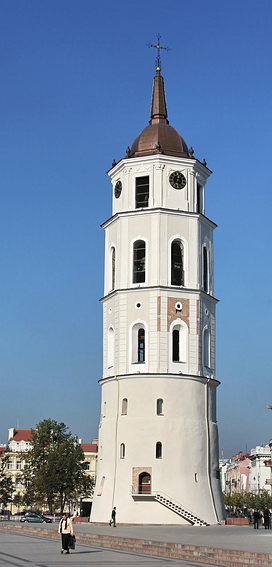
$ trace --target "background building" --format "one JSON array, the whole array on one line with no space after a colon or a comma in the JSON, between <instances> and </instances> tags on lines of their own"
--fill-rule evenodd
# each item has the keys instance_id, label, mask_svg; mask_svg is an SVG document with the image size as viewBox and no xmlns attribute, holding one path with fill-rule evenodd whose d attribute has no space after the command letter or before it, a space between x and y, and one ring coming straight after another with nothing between
<instances>
[{"instance_id":1,"label":"background building","mask_svg":"<svg viewBox=\"0 0 272 567\"><path fill-rule=\"evenodd\" d=\"M264 446L258 446L251 450L249 457L250 462L249 469L249 491L258 494L262 490L267 490L271 495L271 486L267 482L269 476L269 469L266 465L270 458L271 454L269 445Z\"/></svg>"},{"instance_id":2,"label":"background building","mask_svg":"<svg viewBox=\"0 0 272 567\"><path fill-rule=\"evenodd\" d=\"M13 498L6 508L13 513L22 511L25 507L23 500L25 489L24 485L22 481L22 477L27 457L27 453L31 448L31 438L32 430L18 430L12 427L8 431L8 444L0 446L0 457L7 457L7 475L11 477L13 481L15 489L13 494ZM86 473L96 479L97 452L97 439L90 444L83 443L81 439L78 442L84 454L85 466ZM77 508L81 515L89 516L92 502L92 498L80 495L78 502L74 502L73 506Z\"/></svg>"}]
</instances>

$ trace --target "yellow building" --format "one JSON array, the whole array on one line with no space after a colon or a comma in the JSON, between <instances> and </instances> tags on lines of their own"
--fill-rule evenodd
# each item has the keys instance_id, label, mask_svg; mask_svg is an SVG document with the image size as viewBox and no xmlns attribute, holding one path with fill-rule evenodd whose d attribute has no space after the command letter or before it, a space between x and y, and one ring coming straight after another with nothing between
<instances>
[{"instance_id":1,"label":"yellow building","mask_svg":"<svg viewBox=\"0 0 272 567\"><path fill-rule=\"evenodd\" d=\"M26 453L32 448L30 441L32 433L32 430L17 430L11 427L8 431L8 442L4 453L2 454L9 459L7 459L7 473L12 479L15 487L15 491L13 494L13 501L6 508L13 513L20 512L23 507L21 500L25 489L22 482L22 476L25 463L24 453Z\"/></svg>"},{"instance_id":2,"label":"yellow building","mask_svg":"<svg viewBox=\"0 0 272 567\"><path fill-rule=\"evenodd\" d=\"M31 437L33 430L17 430L11 427L8 431L8 441L7 445L0 446L0 458L4 456L7 457L7 474L12 478L15 488L13 495L13 500L6 508L13 513L20 513L25 507L22 501L22 497L24 493L25 488L22 482L22 476L26 460L23 456L32 448L31 441ZM97 439L90 443L82 443L82 440L79 440L79 445L83 451L85 459L85 469L87 474L96 478L97 456L98 445ZM81 495L79 502L74 502L74 506L81 516L89 516L92 502L92 497Z\"/></svg>"}]
</instances>

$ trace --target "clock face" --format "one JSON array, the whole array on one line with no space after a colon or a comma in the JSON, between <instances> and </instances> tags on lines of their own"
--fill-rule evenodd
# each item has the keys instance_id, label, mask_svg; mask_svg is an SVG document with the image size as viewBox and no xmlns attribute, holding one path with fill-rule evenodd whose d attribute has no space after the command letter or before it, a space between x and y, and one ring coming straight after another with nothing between
<instances>
[{"instance_id":1,"label":"clock face","mask_svg":"<svg viewBox=\"0 0 272 567\"><path fill-rule=\"evenodd\" d=\"M116 198L119 198L121 194L122 190L122 182L119 180L118 180L115 185L114 193Z\"/></svg>"},{"instance_id":2,"label":"clock face","mask_svg":"<svg viewBox=\"0 0 272 567\"><path fill-rule=\"evenodd\" d=\"M186 183L186 179L184 175L179 171L176 171L170 174L169 180L172 187L176 189L181 189L185 187Z\"/></svg>"}]
</instances>

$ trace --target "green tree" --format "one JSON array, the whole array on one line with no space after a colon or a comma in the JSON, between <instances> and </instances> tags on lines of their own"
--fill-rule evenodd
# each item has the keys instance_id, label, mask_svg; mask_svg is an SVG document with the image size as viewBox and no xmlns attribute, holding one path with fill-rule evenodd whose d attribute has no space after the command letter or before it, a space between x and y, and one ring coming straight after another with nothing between
<instances>
[{"instance_id":1,"label":"green tree","mask_svg":"<svg viewBox=\"0 0 272 567\"><path fill-rule=\"evenodd\" d=\"M12 495L15 489L14 484L11 477L7 474L7 466L8 458L9 457L5 456L1 458L0 463L0 503L6 507L8 503L12 500Z\"/></svg>"},{"instance_id":2,"label":"green tree","mask_svg":"<svg viewBox=\"0 0 272 567\"><path fill-rule=\"evenodd\" d=\"M27 461L24 474L24 479L26 486L26 493L25 500L39 507L45 504L51 512L58 508L62 513L66 505L72 500L77 500L78 495L90 496L93 492L94 480L86 474L84 467L84 454L83 452L64 423L59 423L52 419L48 419L40 422L37 426L36 430L32 432L31 441L32 448L27 455Z\"/></svg>"},{"instance_id":3,"label":"green tree","mask_svg":"<svg viewBox=\"0 0 272 567\"><path fill-rule=\"evenodd\" d=\"M17 512L19 512L19 509L23 501L22 496L20 493L16 493L18 494L15 494L12 500L13 504L17 507Z\"/></svg>"},{"instance_id":4,"label":"green tree","mask_svg":"<svg viewBox=\"0 0 272 567\"><path fill-rule=\"evenodd\" d=\"M258 494L250 492L234 493L230 494L228 493L224 493L224 499L225 505L230 507L237 508L258 509L262 511L266 508L271 509L272 507L272 498L264 488Z\"/></svg>"}]
</instances>

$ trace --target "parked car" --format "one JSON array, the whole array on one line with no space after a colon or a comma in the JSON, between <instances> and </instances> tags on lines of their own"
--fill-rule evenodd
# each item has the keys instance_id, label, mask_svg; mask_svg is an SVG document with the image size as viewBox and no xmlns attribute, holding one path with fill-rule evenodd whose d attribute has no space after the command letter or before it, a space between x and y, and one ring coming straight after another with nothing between
<instances>
[{"instance_id":1,"label":"parked car","mask_svg":"<svg viewBox=\"0 0 272 567\"><path fill-rule=\"evenodd\" d=\"M27 513L26 515L21 517L20 520L20 522L29 522L48 523L52 523L52 519L42 515L36 514L32 513L34 514Z\"/></svg>"},{"instance_id":2,"label":"parked car","mask_svg":"<svg viewBox=\"0 0 272 567\"><path fill-rule=\"evenodd\" d=\"M53 522L52 517L48 517L47 515L40 514L42 515L40 515L44 522L48 523L52 523Z\"/></svg>"}]
</instances>

